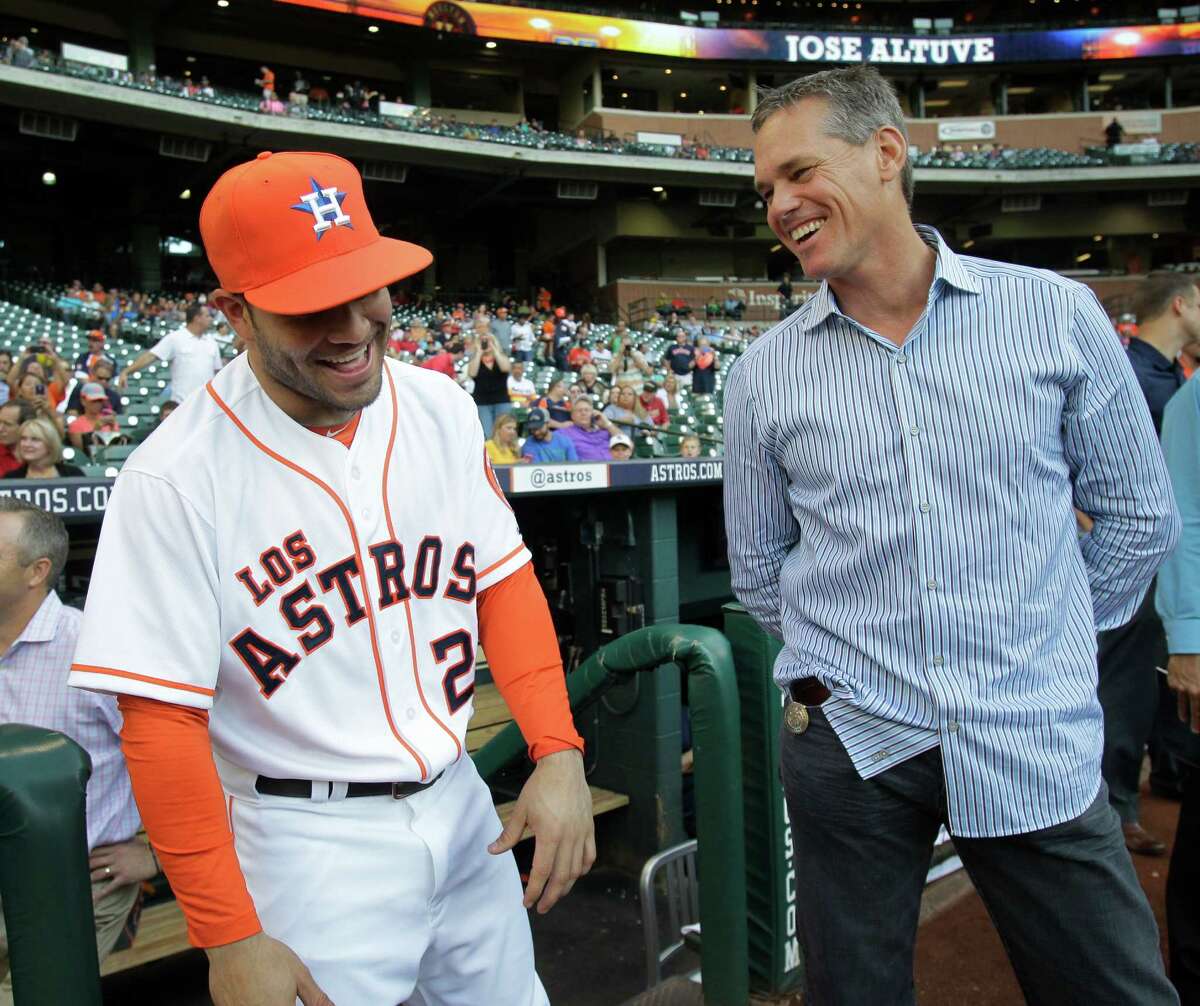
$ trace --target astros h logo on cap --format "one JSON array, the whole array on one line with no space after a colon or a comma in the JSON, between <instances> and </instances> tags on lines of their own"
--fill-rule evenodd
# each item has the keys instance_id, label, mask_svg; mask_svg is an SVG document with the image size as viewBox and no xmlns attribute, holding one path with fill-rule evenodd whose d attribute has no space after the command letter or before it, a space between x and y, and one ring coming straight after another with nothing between
<instances>
[{"instance_id":1,"label":"astros h logo on cap","mask_svg":"<svg viewBox=\"0 0 1200 1006\"><path fill-rule=\"evenodd\" d=\"M243 295L251 305L276 314L293 315L315 313L355 300L428 267L433 254L416 244L381 236L373 223L363 195L361 176L350 162L331 154L303 152L262 153L256 159L231 168L218 179L200 209L200 229L208 259L223 289Z\"/></svg>"}]
</instances>

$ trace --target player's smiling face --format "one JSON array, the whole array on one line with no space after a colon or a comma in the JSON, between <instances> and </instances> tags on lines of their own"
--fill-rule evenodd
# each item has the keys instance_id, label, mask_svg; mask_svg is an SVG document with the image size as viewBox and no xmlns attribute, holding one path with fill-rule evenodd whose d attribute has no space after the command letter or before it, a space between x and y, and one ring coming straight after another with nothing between
<instances>
[{"instance_id":1,"label":"player's smiling face","mask_svg":"<svg viewBox=\"0 0 1200 1006\"><path fill-rule=\"evenodd\" d=\"M239 320L247 324L236 326L245 339L251 367L272 400L292 418L307 425L330 425L345 421L375 400L381 389L384 348L391 316L391 301L385 287L365 297L316 314L297 316L276 315L256 309Z\"/></svg>"}]
</instances>

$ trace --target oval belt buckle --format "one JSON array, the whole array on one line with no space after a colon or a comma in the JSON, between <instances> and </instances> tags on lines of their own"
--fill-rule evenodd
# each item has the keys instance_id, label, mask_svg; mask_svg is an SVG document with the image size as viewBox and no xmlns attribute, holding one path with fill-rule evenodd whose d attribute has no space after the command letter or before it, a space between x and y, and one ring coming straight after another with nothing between
<instances>
[{"instance_id":1,"label":"oval belt buckle","mask_svg":"<svg viewBox=\"0 0 1200 1006\"><path fill-rule=\"evenodd\" d=\"M789 699L784 710L784 722L787 729L794 734L801 734L806 731L810 723L810 716L807 706Z\"/></svg>"}]
</instances>

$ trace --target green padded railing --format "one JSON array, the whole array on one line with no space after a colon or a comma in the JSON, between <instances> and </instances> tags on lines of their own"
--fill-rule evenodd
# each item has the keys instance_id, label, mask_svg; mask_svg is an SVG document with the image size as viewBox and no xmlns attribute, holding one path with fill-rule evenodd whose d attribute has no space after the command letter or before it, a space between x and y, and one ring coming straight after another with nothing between
<instances>
[{"instance_id":1,"label":"green padded railing","mask_svg":"<svg viewBox=\"0 0 1200 1006\"><path fill-rule=\"evenodd\" d=\"M92 769L89 756L80 746L60 733L22 724L0 724L0 897L5 915L15 1005L42 1006L49 1004L101 1006L101 994L88 865L88 849L85 822L85 788Z\"/></svg>"},{"instance_id":2,"label":"green padded railing","mask_svg":"<svg viewBox=\"0 0 1200 1006\"><path fill-rule=\"evenodd\" d=\"M704 1000L707 1006L745 1006L749 998L745 856L739 700L731 651L726 637L714 629L681 625L660 625L637 630L599 649L566 679L572 710L583 708L624 677L673 662L689 674L689 698L695 763L697 832L700 885L701 946ZM511 723L472 756L485 780L527 749L516 723Z\"/></svg>"}]
</instances>

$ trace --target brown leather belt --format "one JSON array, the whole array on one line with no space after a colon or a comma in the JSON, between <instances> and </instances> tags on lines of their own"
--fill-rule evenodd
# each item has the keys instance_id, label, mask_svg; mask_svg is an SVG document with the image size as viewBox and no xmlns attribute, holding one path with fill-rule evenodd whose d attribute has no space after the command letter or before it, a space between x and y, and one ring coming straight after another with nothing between
<instances>
[{"instance_id":1,"label":"brown leather belt","mask_svg":"<svg viewBox=\"0 0 1200 1006\"><path fill-rule=\"evenodd\" d=\"M788 685L789 701L784 705L783 720L786 729L793 734L802 734L807 730L810 723L809 707L818 707L830 697L831 693L817 678L811 676L792 681Z\"/></svg>"}]
</instances>

